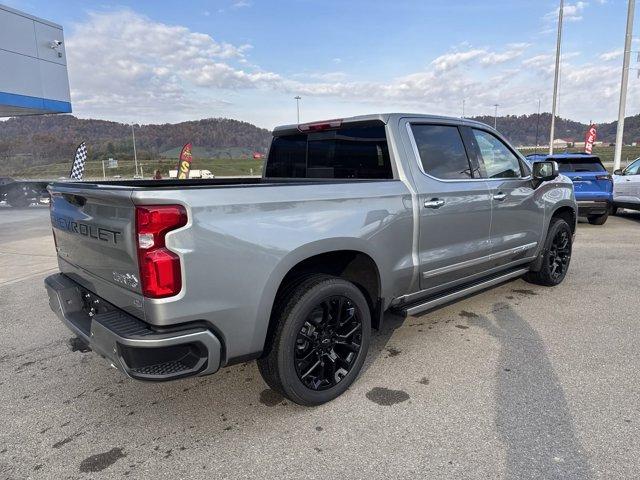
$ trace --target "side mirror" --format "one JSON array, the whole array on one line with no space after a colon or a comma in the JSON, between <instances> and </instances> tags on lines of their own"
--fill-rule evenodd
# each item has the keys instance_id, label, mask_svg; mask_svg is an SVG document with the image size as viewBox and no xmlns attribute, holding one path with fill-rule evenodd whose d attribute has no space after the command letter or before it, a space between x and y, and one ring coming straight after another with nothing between
<instances>
[{"instance_id":1,"label":"side mirror","mask_svg":"<svg viewBox=\"0 0 640 480\"><path fill-rule=\"evenodd\" d=\"M613 173L613 174L618 175L623 175L623 170L621 169L616 169Z\"/></svg>"},{"instance_id":2,"label":"side mirror","mask_svg":"<svg viewBox=\"0 0 640 480\"><path fill-rule=\"evenodd\" d=\"M549 181L554 179L558 177L559 171L557 162L553 161L540 161L533 163L532 174L534 180L538 185L545 181Z\"/></svg>"}]
</instances>

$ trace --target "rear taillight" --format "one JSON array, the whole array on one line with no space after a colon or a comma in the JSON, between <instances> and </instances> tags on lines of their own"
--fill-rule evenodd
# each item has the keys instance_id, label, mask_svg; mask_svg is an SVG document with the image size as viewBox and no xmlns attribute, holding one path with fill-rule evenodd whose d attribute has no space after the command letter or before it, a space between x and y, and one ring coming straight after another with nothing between
<instances>
[{"instance_id":1,"label":"rear taillight","mask_svg":"<svg viewBox=\"0 0 640 480\"><path fill-rule=\"evenodd\" d=\"M150 205L136 207L136 234L141 286L144 296L152 298L161 298L176 295L181 291L181 273L180 258L165 247L165 237L167 233L187 224L187 214L185 208L180 205Z\"/></svg>"}]
</instances>

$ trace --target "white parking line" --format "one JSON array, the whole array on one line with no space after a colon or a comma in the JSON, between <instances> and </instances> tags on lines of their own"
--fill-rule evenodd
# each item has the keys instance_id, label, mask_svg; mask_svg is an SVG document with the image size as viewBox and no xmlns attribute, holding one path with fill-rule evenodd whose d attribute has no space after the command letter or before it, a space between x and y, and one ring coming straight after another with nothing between
<instances>
[{"instance_id":1,"label":"white parking line","mask_svg":"<svg viewBox=\"0 0 640 480\"><path fill-rule=\"evenodd\" d=\"M5 281L0 281L0 287L11 285L19 282L25 280L40 276L44 274L53 272L59 270L56 266L48 269L32 273L31 274Z\"/></svg>"}]
</instances>

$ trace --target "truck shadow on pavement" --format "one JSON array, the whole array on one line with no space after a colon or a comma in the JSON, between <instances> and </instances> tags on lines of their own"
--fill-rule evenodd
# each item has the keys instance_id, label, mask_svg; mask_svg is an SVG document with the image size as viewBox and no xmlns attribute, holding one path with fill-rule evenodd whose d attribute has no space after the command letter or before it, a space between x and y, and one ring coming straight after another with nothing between
<instances>
[{"instance_id":1,"label":"truck shadow on pavement","mask_svg":"<svg viewBox=\"0 0 640 480\"><path fill-rule=\"evenodd\" d=\"M507 303L498 303L493 305L494 321L484 316L473 314L469 315L469 325L481 328L499 342L499 359L496 366L496 429L506 448L506 479L537 478L591 478L592 474L588 461L576 437L573 419L560 382L546 353L544 341L531 326Z\"/></svg>"}]
</instances>

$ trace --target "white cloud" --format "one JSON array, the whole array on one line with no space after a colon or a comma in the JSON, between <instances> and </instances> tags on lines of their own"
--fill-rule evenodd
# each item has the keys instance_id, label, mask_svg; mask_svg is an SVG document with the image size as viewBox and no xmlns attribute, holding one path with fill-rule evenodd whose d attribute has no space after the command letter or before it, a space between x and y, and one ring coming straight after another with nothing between
<instances>
[{"instance_id":1,"label":"white cloud","mask_svg":"<svg viewBox=\"0 0 640 480\"><path fill-rule=\"evenodd\" d=\"M540 54L522 61L522 66L523 66L532 71L536 71L543 72L547 74L553 73L555 69L555 55L547 54ZM581 56L581 52L569 52L561 54L561 70L568 66L568 60Z\"/></svg>"},{"instance_id":2,"label":"white cloud","mask_svg":"<svg viewBox=\"0 0 640 480\"><path fill-rule=\"evenodd\" d=\"M90 13L88 20L77 26L72 35L67 38L68 64L74 109L80 112L89 111L104 115L117 115L125 108L142 110L149 115L160 115L167 110L167 105L186 103L192 96L192 88L199 86L232 89L254 87L279 81L278 75L257 70L247 71L232 64L243 64L250 45L234 45L216 40L206 34L190 31L187 27L170 25L154 21L129 9L105 13ZM199 98L205 103L219 104L219 100L209 99L205 95Z\"/></svg>"},{"instance_id":3,"label":"white cloud","mask_svg":"<svg viewBox=\"0 0 640 480\"><path fill-rule=\"evenodd\" d=\"M574 3L568 3L564 5L563 13L563 17L564 21L573 22L582 20L583 18L584 11L588 5L588 2L578 1ZM557 8L552 11L548 13L544 16L545 21L550 22L556 22L558 18L559 8Z\"/></svg>"},{"instance_id":4,"label":"white cloud","mask_svg":"<svg viewBox=\"0 0 640 480\"><path fill-rule=\"evenodd\" d=\"M500 112L513 114L533 112L539 98L548 101L555 61L552 55L533 52L521 62L517 60L533 47L524 43L508 44L501 50L461 45L455 50L440 55L421 69L383 81L358 79L352 71L313 71L287 75L266 71L248 60L249 45L233 45L183 27L156 22L129 9L104 13L92 13L86 21L78 25L67 39L67 51L74 110L78 115L139 122L163 122L223 115L231 111L239 112L250 122L258 118L269 119L270 107L295 95L303 95L306 106L316 100L323 112L334 108L339 116L343 104L358 105L358 112L387 111L391 108L459 115L461 101L465 97L468 114L490 113L492 103L501 103ZM571 118L587 120L596 112L604 118L614 118L619 71L608 65L579 62L579 52L568 52L562 56L561 113ZM231 103L249 98L265 99L247 107L230 110ZM615 52L603 52L599 59L607 58ZM261 125L274 126L267 119ZM633 98L629 109L634 108Z\"/></svg>"},{"instance_id":5,"label":"white cloud","mask_svg":"<svg viewBox=\"0 0 640 480\"><path fill-rule=\"evenodd\" d=\"M250 1L246 0L234 0L231 6L233 8L242 8L251 6L252 4Z\"/></svg>"},{"instance_id":6,"label":"white cloud","mask_svg":"<svg viewBox=\"0 0 640 480\"><path fill-rule=\"evenodd\" d=\"M486 54L486 50L482 49L473 49L461 52L454 52L445 54L438 57L434 60L431 63L437 71L448 71L457 68L457 67L474 60Z\"/></svg>"},{"instance_id":7,"label":"white cloud","mask_svg":"<svg viewBox=\"0 0 640 480\"><path fill-rule=\"evenodd\" d=\"M481 60L481 64L487 66L502 64L511 61L521 56L531 44L525 43L509 44L504 52L488 52Z\"/></svg>"},{"instance_id":8,"label":"white cloud","mask_svg":"<svg viewBox=\"0 0 640 480\"><path fill-rule=\"evenodd\" d=\"M622 58L623 53L623 49L618 49L600 54L598 58L603 61L608 61L615 60L621 58Z\"/></svg>"}]
</instances>

